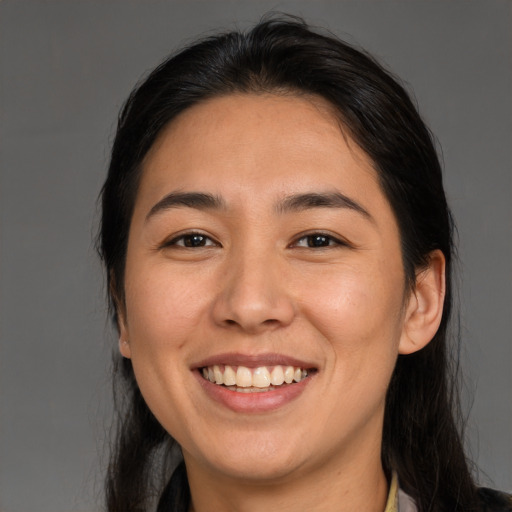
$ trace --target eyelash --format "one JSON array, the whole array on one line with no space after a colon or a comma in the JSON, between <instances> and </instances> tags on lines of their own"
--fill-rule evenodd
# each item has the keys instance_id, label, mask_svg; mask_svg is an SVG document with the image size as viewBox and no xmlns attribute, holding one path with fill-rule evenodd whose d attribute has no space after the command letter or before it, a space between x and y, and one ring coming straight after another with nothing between
<instances>
[{"instance_id":1,"label":"eyelash","mask_svg":"<svg viewBox=\"0 0 512 512\"><path fill-rule=\"evenodd\" d=\"M296 247L314 249L322 249L341 246L348 246L349 244L329 234L321 232L313 232L301 236L289 245L289 247ZM164 243L163 247L176 247L191 248L189 249L219 246L221 245L210 237L200 232L188 232L180 235ZM200 242L207 242L202 245L187 245L187 241L191 242L194 237L200 238L199 244ZM310 242L315 238L322 243L322 239L328 245L310 245ZM299 245L301 241L306 241L307 245Z\"/></svg>"},{"instance_id":2,"label":"eyelash","mask_svg":"<svg viewBox=\"0 0 512 512\"><path fill-rule=\"evenodd\" d=\"M319 232L313 232L301 236L294 241L290 246L297 247L301 247L313 249L322 249L343 246L349 246L346 242L327 233ZM322 239L328 242L328 245L309 245L309 241L314 238L318 239ZM298 243L304 240L308 242L306 246L299 246Z\"/></svg>"},{"instance_id":3,"label":"eyelash","mask_svg":"<svg viewBox=\"0 0 512 512\"><path fill-rule=\"evenodd\" d=\"M200 232L190 232L179 235L168 241L163 244L163 247L177 246L180 247L193 249L194 248L199 248L217 246L221 245L216 242L210 237ZM195 237L199 237L204 241L209 241L212 242L205 245L186 245L186 240L190 241Z\"/></svg>"}]
</instances>

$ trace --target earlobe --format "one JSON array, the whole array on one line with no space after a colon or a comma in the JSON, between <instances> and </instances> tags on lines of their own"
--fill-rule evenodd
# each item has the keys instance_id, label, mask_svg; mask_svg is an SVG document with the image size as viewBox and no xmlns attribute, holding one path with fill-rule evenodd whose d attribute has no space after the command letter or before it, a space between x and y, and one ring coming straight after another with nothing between
<instances>
[{"instance_id":1,"label":"earlobe","mask_svg":"<svg viewBox=\"0 0 512 512\"><path fill-rule=\"evenodd\" d=\"M117 306L118 308L117 317L119 333L119 350L122 356L126 358L131 358L131 349L129 341L128 329L124 315L124 312L120 310L118 304Z\"/></svg>"},{"instance_id":2,"label":"earlobe","mask_svg":"<svg viewBox=\"0 0 512 512\"><path fill-rule=\"evenodd\" d=\"M120 336L119 343L119 350L122 356L129 359L131 358L131 349L128 340L124 339Z\"/></svg>"},{"instance_id":3,"label":"earlobe","mask_svg":"<svg viewBox=\"0 0 512 512\"><path fill-rule=\"evenodd\" d=\"M445 256L440 250L430 252L428 265L417 273L414 289L411 293L406 309L403 328L399 346L399 354L409 354L419 351L431 341L438 329L442 318L445 293Z\"/></svg>"},{"instance_id":4,"label":"earlobe","mask_svg":"<svg viewBox=\"0 0 512 512\"><path fill-rule=\"evenodd\" d=\"M124 305L119 298L114 272L111 269L110 276L110 293L113 300L116 312L117 322L119 333L119 350L122 356L126 358L131 358L131 350L128 339L129 340L125 318L125 312Z\"/></svg>"}]
</instances>

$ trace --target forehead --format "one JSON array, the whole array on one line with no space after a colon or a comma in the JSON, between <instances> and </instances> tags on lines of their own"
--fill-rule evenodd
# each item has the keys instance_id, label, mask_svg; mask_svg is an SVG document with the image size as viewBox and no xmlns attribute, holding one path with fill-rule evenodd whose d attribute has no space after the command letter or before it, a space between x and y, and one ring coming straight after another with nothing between
<instances>
[{"instance_id":1,"label":"forehead","mask_svg":"<svg viewBox=\"0 0 512 512\"><path fill-rule=\"evenodd\" d=\"M308 96L237 94L208 100L184 111L163 130L144 160L141 188L152 195L163 194L168 187L194 188L200 185L225 194L246 189L261 197L270 193L291 193L301 191L293 189L304 187L344 188L346 192L356 188L361 198L369 187L380 190L372 161L350 137L337 118L331 105L321 98Z\"/></svg>"}]
</instances>

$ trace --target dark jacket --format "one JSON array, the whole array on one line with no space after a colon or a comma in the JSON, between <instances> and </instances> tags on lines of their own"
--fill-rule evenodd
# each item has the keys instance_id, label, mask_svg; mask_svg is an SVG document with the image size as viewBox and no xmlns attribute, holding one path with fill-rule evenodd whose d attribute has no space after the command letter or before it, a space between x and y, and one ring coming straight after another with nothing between
<instances>
[{"instance_id":1,"label":"dark jacket","mask_svg":"<svg viewBox=\"0 0 512 512\"><path fill-rule=\"evenodd\" d=\"M481 512L512 512L512 496L508 494L502 492L487 488L479 488L478 492L482 505Z\"/></svg>"}]
</instances>

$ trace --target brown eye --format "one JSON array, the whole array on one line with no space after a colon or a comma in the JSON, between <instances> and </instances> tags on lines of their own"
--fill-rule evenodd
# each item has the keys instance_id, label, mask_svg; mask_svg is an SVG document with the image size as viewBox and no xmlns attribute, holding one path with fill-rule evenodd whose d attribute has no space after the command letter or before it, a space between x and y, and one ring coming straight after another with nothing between
<instances>
[{"instance_id":1,"label":"brown eye","mask_svg":"<svg viewBox=\"0 0 512 512\"><path fill-rule=\"evenodd\" d=\"M208 238L202 235L195 234L193 235L188 235L184 237L183 238L184 246L189 247L201 247L205 246Z\"/></svg>"},{"instance_id":2,"label":"brown eye","mask_svg":"<svg viewBox=\"0 0 512 512\"><path fill-rule=\"evenodd\" d=\"M199 248L217 245L212 239L205 235L200 233L188 233L175 238L165 245L168 246L176 246L190 248Z\"/></svg>"},{"instance_id":3,"label":"brown eye","mask_svg":"<svg viewBox=\"0 0 512 512\"><path fill-rule=\"evenodd\" d=\"M331 244L331 240L329 237L322 235L312 235L307 237L307 241L308 247L323 247L328 246Z\"/></svg>"},{"instance_id":4,"label":"brown eye","mask_svg":"<svg viewBox=\"0 0 512 512\"><path fill-rule=\"evenodd\" d=\"M320 233L315 233L308 235L304 236L297 240L294 245L297 247L318 248L331 247L335 246L344 245L342 242L329 235Z\"/></svg>"}]
</instances>

